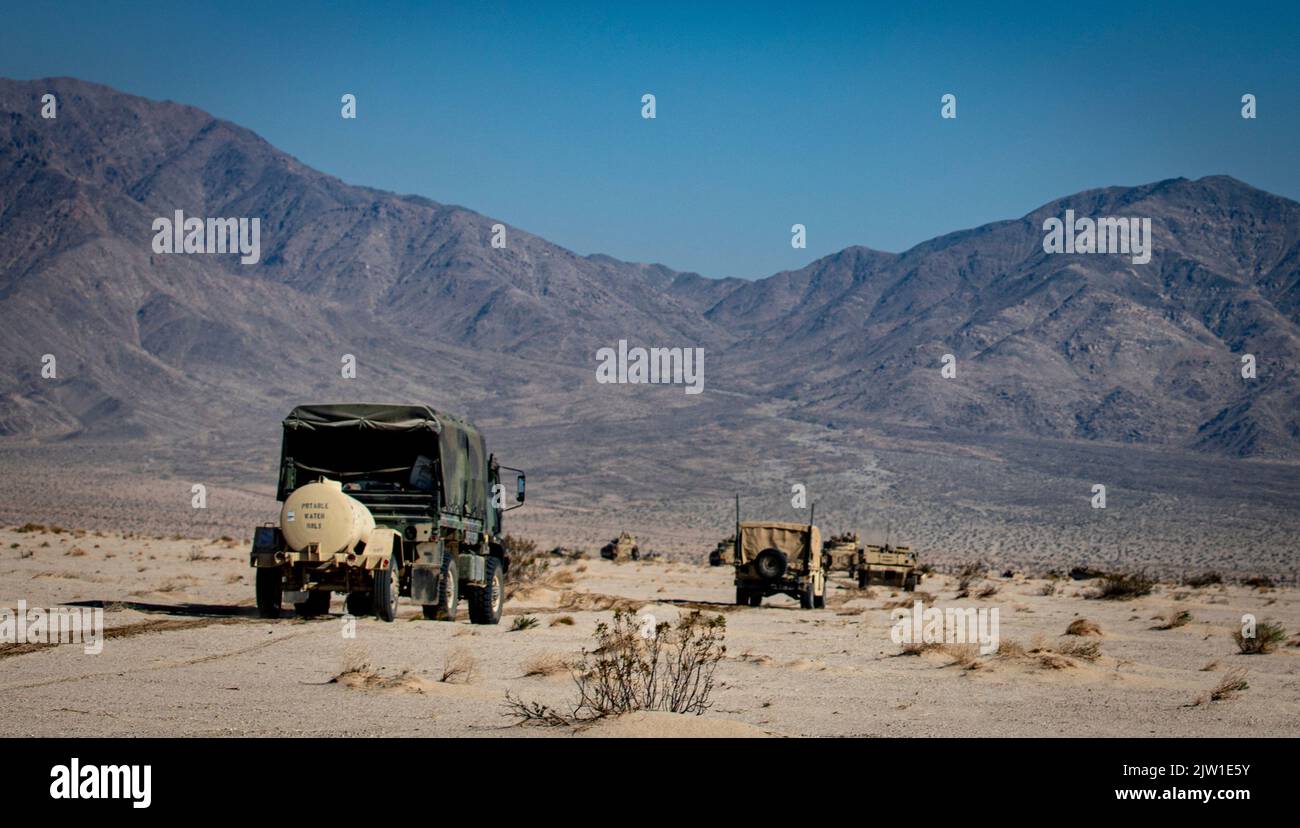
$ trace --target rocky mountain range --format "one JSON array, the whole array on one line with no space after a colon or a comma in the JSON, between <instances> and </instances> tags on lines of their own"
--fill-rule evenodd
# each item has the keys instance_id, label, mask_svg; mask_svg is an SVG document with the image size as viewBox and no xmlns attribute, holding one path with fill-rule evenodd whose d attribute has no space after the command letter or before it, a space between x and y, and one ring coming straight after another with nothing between
<instances>
[{"instance_id":1,"label":"rocky mountain range","mask_svg":"<svg viewBox=\"0 0 1300 828\"><path fill-rule=\"evenodd\" d=\"M133 526L151 519L161 497L192 521L185 480L221 478L241 508L193 531L264 519L282 415L301 401L414 401L466 414L485 428L491 443L542 487L524 516L547 542L588 543L620 524L655 532L664 547L692 550L728 523L731 492L762 492L764 513L786 519L791 480L818 486L819 516L898 532L955 556L998 549L1022 560L1052 559L1058 545L1101 552L1138 543L1169 558L1192 544L1244 550L1283 569L1293 558L1300 470L1300 204L1222 176L1091 190L1042 205L1024 216L938 237L898 254L853 247L758 281L720 279L572 251L463 207L355 186L311 169L243 128L181 104L146 100L81 80L0 81L0 495L15 519L42 510L78 515L84 486L120 473L144 488L95 519ZM597 383L596 352L622 340L633 346L704 348L705 391ZM1069 210L1080 216L1150 219L1152 256L1045 253L1043 222ZM258 219L258 261L241 265L239 254L158 252L155 223L180 212L189 217ZM1087 504L1090 486L1101 479L1116 486L1130 519L1104 524ZM56 119L40 115L47 92L59 99ZM1254 360L1255 376L1243 377L1243 356Z\"/></svg>"}]
</instances>

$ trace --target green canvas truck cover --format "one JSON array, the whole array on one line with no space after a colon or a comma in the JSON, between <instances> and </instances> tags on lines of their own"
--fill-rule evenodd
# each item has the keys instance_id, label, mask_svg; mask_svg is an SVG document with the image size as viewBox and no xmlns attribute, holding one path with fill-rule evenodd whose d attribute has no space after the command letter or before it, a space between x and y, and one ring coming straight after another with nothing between
<instances>
[{"instance_id":1,"label":"green canvas truck cover","mask_svg":"<svg viewBox=\"0 0 1300 828\"><path fill-rule=\"evenodd\" d=\"M290 457L299 471L298 484L316 474L347 480L370 473L393 473L411 469L419 456L438 460L446 509L485 518L490 495L487 474L488 457L484 439L472 423L424 405L346 403L296 406L283 422L282 469ZM283 474L278 499L282 501L288 494Z\"/></svg>"}]
</instances>

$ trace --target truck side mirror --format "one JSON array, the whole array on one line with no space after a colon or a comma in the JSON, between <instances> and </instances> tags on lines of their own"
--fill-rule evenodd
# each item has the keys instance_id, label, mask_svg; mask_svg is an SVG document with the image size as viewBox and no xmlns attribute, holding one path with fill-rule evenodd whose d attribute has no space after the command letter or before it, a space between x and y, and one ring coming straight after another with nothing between
<instances>
[{"instance_id":1,"label":"truck side mirror","mask_svg":"<svg viewBox=\"0 0 1300 828\"><path fill-rule=\"evenodd\" d=\"M517 478L516 502L523 503L525 500L525 475L521 472Z\"/></svg>"}]
</instances>

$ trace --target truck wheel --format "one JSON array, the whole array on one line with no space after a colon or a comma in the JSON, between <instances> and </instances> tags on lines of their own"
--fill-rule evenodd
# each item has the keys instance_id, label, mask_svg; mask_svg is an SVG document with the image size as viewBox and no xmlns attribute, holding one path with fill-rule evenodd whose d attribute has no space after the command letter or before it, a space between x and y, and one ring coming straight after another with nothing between
<instances>
[{"instance_id":1,"label":"truck wheel","mask_svg":"<svg viewBox=\"0 0 1300 828\"><path fill-rule=\"evenodd\" d=\"M799 597L800 607L803 609L812 609L814 605L813 585L810 583L800 591Z\"/></svg>"},{"instance_id":2,"label":"truck wheel","mask_svg":"<svg viewBox=\"0 0 1300 828\"><path fill-rule=\"evenodd\" d=\"M282 579L281 570L277 567L271 568L256 568L255 590L258 613L260 617L273 619L280 617L282 596Z\"/></svg>"},{"instance_id":3,"label":"truck wheel","mask_svg":"<svg viewBox=\"0 0 1300 828\"><path fill-rule=\"evenodd\" d=\"M750 593L748 597L749 601L749 606L754 607L758 607L762 605L763 593L755 591Z\"/></svg>"},{"instance_id":4,"label":"truck wheel","mask_svg":"<svg viewBox=\"0 0 1300 828\"><path fill-rule=\"evenodd\" d=\"M826 604L825 586L822 595L814 595L812 600L813 608L816 609L824 609Z\"/></svg>"},{"instance_id":5,"label":"truck wheel","mask_svg":"<svg viewBox=\"0 0 1300 828\"><path fill-rule=\"evenodd\" d=\"M466 596L469 602L469 612L471 623L478 624L496 624L500 622L504 601L504 577L501 558L490 556L485 563L485 587L469 588Z\"/></svg>"},{"instance_id":6,"label":"truck wheel","mask_svg":"<svg viewBox=\"0 0 1300 828\"><path fill-rule=\"evenodd\" d=\"M308 592L307 601L294 604L295 612L299 617L308 618L328 614L332 594L327 590L314 590Z\"/></svg>"},{"instance_id":7,"label":"truck wheel","mask_svg":"<svg viewBox=\"0 0 1300 828\"><path fill-rule=\"evenodd\" d=\"M865 589L869 583L869 570L865 569L859 569L857 573L857 584L860 589Z\"/></svg>"},{"instance_id":8,"label":"truck wheel","mask_svg":"<svg viewBox=\"0 0 1300 828\"><path fill-rule=\"evenodd\" d=\"M353 592L346 596L345 606L348 614L358 617L369 615L374 611L374 598L373 593L367 592Z\"/></svg>"},{"instance_id":9,"label":"truck wheel","mask_svg":"<svg viewBox=\"0 0 1300 828\"><path fill-rule=\"evenodd\" d=\"M422 610L425 618L431 620L455 621L460 597L459 592L458 567L455 556L450 554L444 554L437 591L438 603L431 605L423 605Z\"/></svg>"},{"instance_id":10,"label":"truck wheel","mask_svg":"<svg viewBox=\"0 0 1300 828\"><path fill-rule=\"evenodd\" d=\"M905 579L903 585L903 589L910 592L915 590L917 583L916 575L910 574Z\"/></svg>"},{"instance_id":11,"label":"truck wheel","mask_svg":"<svg viewBox=\"0 0 1300 828\"><path fill-rule=\"evenodd\" d=\"M750 604L750 595L748 590L742 587L737 587L735 603L739 606L745 606Z\"/></svg>"},{"instance_id":12,"label":"truck wheel","mask_svg":"<svg viewBox=\"0 0 1300 828\"><path fill-rule=\"evenodd\" d=\"M375 613L380 620L387 622L391 622L395 620L397 614L400 585L400 576L399 559L395 553L389 558L389 567L374 570L374 583L373 598Z\"/></svg>"}]
</instances>

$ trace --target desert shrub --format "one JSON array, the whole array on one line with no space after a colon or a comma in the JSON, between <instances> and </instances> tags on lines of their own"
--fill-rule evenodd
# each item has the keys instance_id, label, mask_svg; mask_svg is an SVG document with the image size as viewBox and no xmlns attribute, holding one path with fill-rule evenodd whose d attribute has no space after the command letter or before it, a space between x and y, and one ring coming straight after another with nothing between
<instances>
[{"instance_id":1,"label":"desert shrub","mask_svg":"<svg viewBox=\"0 0 1300 828\"><path fill-rule=\"evenodd\" d=\"M1234 630L1233 637L1242 654L1267 654L1273 652L1278 644L1285 640L1287 636L1284 627L1279 623L1267 620L1257 623L1254 636L1246 636L1240 628Z\"/></svg>"},{"instance_id":2,"label":"desert shrub","mask_svg":"<svg viewBox=\"0 0 1300 828\"><path fill-rule=\"evenodd\" d=\"M1156 582L1143 571L1108 573L1102 576L1099 591L1092 597L1109 600L1126 600L1148 595L1152 592Z\"/></svg>"},{"instance_id":3,"label":"desert shrub","mask_svg":"<svg viewBox=\"0 0 1300 828\"><path fill-rule=\"evenodd\" d=\"M1059 590L1059 583L1055 580L1050 580L1041 587L1038 593L1043 596L1053 596L1057 594Z\"/></svg>"},{"instance_id":4,"label":"desert shrub","mask_svg":"<svg viewBox=\"0 0 1300 828\"><path fill-rule=\"evenodd\" d=\"M999 587L995 584L988 584L978 592L977 597L981 599L989 598L995 595L999 592Z\"/></svg>"},{"instance_id":5,"label":"desert shrub","mask_svg":"<svg viewBox=\"0 0 1300 828\"><path fill-rule=\"evenodd\" d=\"M1227 672L1212 689L1195 700L1194 704L1198 705L1232 699L1239 693L1250 688L1246 679L1247 671L1242 668L1237 668Z\"/></svg>"},{"instance_id":6,"label":"desert shrub","mask_svg":"<svg viewBox=\"0 0 1300 828\"><path fill-rule=\"evenodd\" d=\"M510 628L510 632L515 632L528 630L537 627L539 622L535 616L525 614L516 616L513 621Z\"/></svg>"},{"instance_id":7,"label":"desert shrub","mask_svg":"<svg viewBox=\"0 0 1300 828\"><path fill-rule=\"evenodd\" d=\"M1085 618L1081 618L1073 621L1067 628L1066 635L1079 636L1102 636L1102 631L1099 625L1093 621Z\"/></svg>"},{"instance_id":8,"label":"desert shrub","mask_svg":"<svg viewBox=\"0 0 1300 828\"><path fill-rule=\"evenodd\" d=\"M1222 584L1223 580L1222 576L1218 572L1212 571L1208 571L1185 578L1183 582L1184 585L1195 588L1201 588L1213 585Z\"/></svg>"},{"instance_id":9,"label":"desert shrub","mask_svg":"<svg viewBox=\"0 0 1300 828\"><path fill-rule=\"evenodd\" d=\"M508 534L502 537L502 545L509 564L506 575L506 587L507 597L517 593L520 589L537 581L550 565L551 559L539 550L535 541Z\"/></svg>"},{"instance_id":10,"label":"desert shrub","mask_svg":"<svg viewBox=\"0 0 1300 828\"><path fill-rule=\"evenodd\" d=\"M1275 585L1272 579L1267 576L1255 576L1250 578L1244 579L1242 583L1247 586L1260 589L1273 589Z\"/></svg>"},{"instance_id":11,"label":"desert shrub","mask_svg":"<svg viewBox=\"0 0 1300 828\"><path fill-rule=\"evenodd\" d=\"M986 574L988 567L986 563L978 561L963 563L957 570L958 587L957 598L969 597L972 586Z\"/></svg>"},{"instance_id":12,"label":"desert shrub","mask_svg":"<svg viewBox=\"0 0 1300 828\"><path fill-rule=\"evenodd\" d=\"M1101 570L1092 567L1084 566L1076 566L1071 569L1068 576L1073 580L1087 580L1105 577L1106 573Z\"/></svg>"},{"instance_id":13,"label":"desert shrub","mask_svg":"<svg viewBox=\"0 0 1300 828\"><path fill-rule=\"evenodd\" d=\"M574 618L570 615L563 615L553 618L550 622L550 626L573 626L575 622Z\"/></svg>"},{"instance_id":14,"label":"desert shrub","mask_svg":"<svg viewBox=\"0 0 1300 828\"><path fill-rule=\"evenodd\" d=\"M725 618L720 615L708 617L697 611L681 616L675 624L660 622L651 629L643 628L642 620L633 613L615 609L612 622L596 624L594 649L584 651L570 669L578 695L569 712L506 695L507 713L521 723L574 724L640 710L653 710L700 715L710 708L716 667L725 654Z\"/></svg>"},{"instance_id":15,"label":"desert shrub","mask_svg":"<svg viewBox=\"0 0 1300 828\"><path fill-rule=\"evenodd\" d=\"M43 524L28 522L13 530L17 533L26 533L45 532L46 528Z\"/></svg>"},{"instance_id":16,"label":"desert shrub","mask_svg":"<svg viewBox=\"0 0 1300 828\"><path fill-rule=\"evenodd\" d=\"M1193 616L1190 611L1180 611L1178 612L1171 612L1164 616L1161 624L1155 628L1159 630L1168 630L1183 626L1190 622Z\"/></svg>"}]
</instances>

